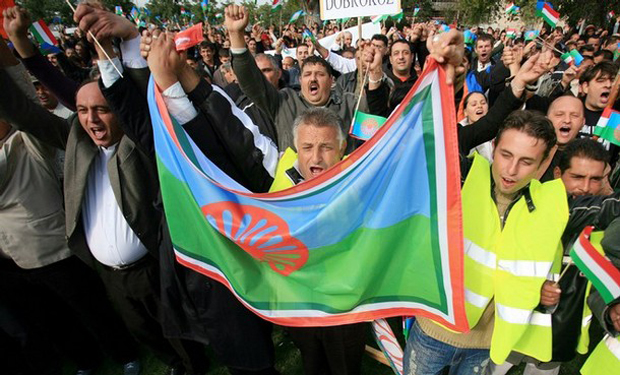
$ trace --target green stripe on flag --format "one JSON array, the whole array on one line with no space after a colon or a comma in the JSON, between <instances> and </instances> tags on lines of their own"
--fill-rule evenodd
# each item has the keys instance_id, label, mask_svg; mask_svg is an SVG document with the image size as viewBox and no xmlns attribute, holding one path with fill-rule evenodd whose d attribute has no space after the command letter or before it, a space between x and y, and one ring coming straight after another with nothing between
<instances>
[{"instance_id":1,"label":"green stripe on flag","mask_svg":"<svg viewBox=\"0 0 620 375\"><path fill-rule=\"evenodd\" d=\"M413 216L389 227L377 229L359 228L337 244L309 250L309 257L300 274L294 273L286 277L270 270L269 264L258 261L221 234L208 223L199 206L193 201L191 192L187 184L176 179L158 159L158 166L165 207L175 207L166 211L170 233L186 233L173 239L174 246L179 252L216 268L226 275L236 275L229 281L235 291L256 309L269 310L295 310L314 309L329 313L349 312L351 307L363 304L397 301L422 303L447 314L448 304L443 288L443 276L440 257L432 246L438 239L430 234L438 231L431 227L430 219L421 215ZM342 291L343 286L349 286L350 294L330 294L332 287ZM279 300L274 300L272 292L276 287ZM390 249L381 253L376 249ZM209 249L205 251L204 244L209 244ZM403 233L407 233L407 238L403 239Z\"/></svg>"}]
</instances>

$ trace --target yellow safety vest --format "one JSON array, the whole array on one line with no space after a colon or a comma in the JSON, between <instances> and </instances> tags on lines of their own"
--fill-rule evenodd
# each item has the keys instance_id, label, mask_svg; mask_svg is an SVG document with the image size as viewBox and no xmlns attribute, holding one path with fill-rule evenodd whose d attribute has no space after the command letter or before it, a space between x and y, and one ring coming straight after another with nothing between
<instances>
[{"instance_id":1,"label":"yellow safety vest","mask_svg":"<svg viewBox=\"0 0 620 375\"><path fill-rule=\"evenodd\" d=\"M586 362L580 371L582 375L616 375L620 374L620 339L606 335L591 354Z\"/></svg>"},{"instance_id":2,"label":"yellow safety vest","mask_svg":"<svg viewBox=\"0 0 620 375\"><path fill-rule=\"evenodd\" d=\"M551 357L551 315L533 312L539 303L541 286L549 275L559 270L562 253L561 237L568 220L568 205L564 185L560 179L541 184L538 180L531 180L529 192L533 206L531 212L526 197L521 197L511 208L503 229L501 225L496 205L491 196L491 181L490 164L481 155L475 154L473 164L462 190L465 244L465 299L467 316L470 327L474 327L489 303L494 297L495 309L495 321L490 354L493 361L499 364L503 363L511 351L517 349L536 358L541 357L536 352L544 349L548 351L548 361ZM545 342L532 342L527 334L528 328L543 336Z\"/></svg>"},{"instance_id":3,"label":"yellow safety vest","mask_svg":"<svg viewBox=\"0 0 620 375\"><path fill-rule=\"evenodd\" d=\"M269 192L274 192L284 190L288 188L292 187L296 184L291 179L286 173L289 169L293 167L297 159L297 155L291 148L287 148L281 158L279 159L275 175L274 180L270 188Z\"/></svg>"}]
</instances>

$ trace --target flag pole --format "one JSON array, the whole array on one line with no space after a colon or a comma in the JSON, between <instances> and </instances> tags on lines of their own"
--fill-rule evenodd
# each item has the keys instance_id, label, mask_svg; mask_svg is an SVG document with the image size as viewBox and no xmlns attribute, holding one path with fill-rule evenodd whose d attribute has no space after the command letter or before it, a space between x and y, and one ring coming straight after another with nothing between
<instances>
[{"instance_id":1,"label":"flag pole","mask_svg":"<svg viewBox=\"0 0 620 375\"><path fill-rule=\"evenodd\" d=\"M367 78L368 78L369 70L371 62L369 62L366 68L366 70L362 77L362 81L360 87L358 99L354 110L352 121L350 125L351 128L355 122L355 118L360 106Z\"/></svg>"},{"instance_id":2,"label":"flag pole","mask_svg":"<svg viewBox=\"0 0 620 375\"><path fill-rule=\"evenodd\" d=\"M101 45L94 35L93 35L91 31L89 29L88 33L94 41L95 43L101 50L108 60L112 60L105 50ZM119 69L118 69L114 63L112 63L113 68L114 68L121 78L124 78L122 74ZM75 15L76 10L73 5L68 1L70 0L65 0L68 5L69 5Z\"/></svg>"},{"instance_id":3,"label":"flag pole","mask_svg":"<svg viewBox=\"0 0 620 375\"><path fill-rule=\"evenodd\" d=\"M560 281L570 267L571 266L575 264L573 262L572 259L570 261L561 273L557 281L556 282L555 280L554 287L557 287Z\"/></svg>"},{"instance_id":4,"label":"flag pole","mask_svg":"<svg viewBox=\"0 0 620 375\"><path fill-rule=\"evenodd\" d=\"M282 38L282 10L283 6L280 6L279 15L279 37Z\"/></svg>"}]
</instances>

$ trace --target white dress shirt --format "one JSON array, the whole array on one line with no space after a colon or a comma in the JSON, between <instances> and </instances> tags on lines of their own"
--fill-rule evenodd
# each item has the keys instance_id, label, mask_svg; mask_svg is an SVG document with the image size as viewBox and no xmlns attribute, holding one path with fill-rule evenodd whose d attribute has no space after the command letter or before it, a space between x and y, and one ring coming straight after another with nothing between
<instances>
[{"instance_id":1,"label":"white dress shirt","mask_svg":"<svg viewBox=\"0 0 620 375\"><path fill-rule=\"evenodd\" d=\"M142 258L148 251L129 225L118 204L111 185L107 165L116 150L117 144L108 148L101 147L89 170L86 191L82 206L82 218L86 241L92 254L100 263L112 267L117 267L130 264Z\"/></svg>"},{"instance_id":2,"label":"white dress shirt","mask_svg":"<svg viewBox=\"0 0 620 375\"><path fill-rule=\"evenodd\" d=\"M334 69L342 74L345 74L357 70L357 64L355 59L348 59L330 51L329 52L327 58L325 59Z\"/></svg>"}]
</instances>

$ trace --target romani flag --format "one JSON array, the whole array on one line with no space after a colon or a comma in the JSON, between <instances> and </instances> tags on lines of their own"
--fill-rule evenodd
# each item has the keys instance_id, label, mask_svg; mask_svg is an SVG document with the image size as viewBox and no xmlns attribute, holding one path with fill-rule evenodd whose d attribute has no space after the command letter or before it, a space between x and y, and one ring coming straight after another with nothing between
<instances>
[{"instance_id":1,"label":"romani flag","mask_svg":"<svg viewBox=\"0 0 620 375\"><path fill-rule=\"evenodd\" d=\"M204 15L206 16L208 12L208 0L205 0L201 1L201 8L203 12Z\"/></svg>"},{"instance_id":2,"label":"romani flag","mask_svg":"<svg viewBox=\"0 0 620 375\"><path fill-rule=\"evenodd\" d=\"M44 21L41 19L32 24L29 29L40 45L49 44L47 45L54 46L58 45L58 42Z\"/></svg>"},{"instance_id":3,"label":"romani flag","mask_svg":"<svg viewBox=\"0 0 620 375\"><path fill-rule=\"evenodd\" d=\"M289 24L296 22L299 18L305 14L306 13L302 10L299 10L293 14L290 19Z\"/></svg>"},{"instance_id":4,"label":"romani flag","mask_svg":"<svg viewBox=\"0 0 620 375\"><path fill-rule=\"evenodd\" d=\"M414 17L417 16L420 10L420 7L415 7L414 10L413 15Z\"/></svg>"},{"instance_id":5,"label":"romani flag","mask_svg":"<svg viewBox=\"0 0 620 375\"><path fill-rule=\"evenodd\" d=\"M510 28L506 30L506 37L510 39L515 39L517 35L516 29Z\"/></svg>"},{"instance_id":6,"label":"romani flag","mask_svg":"<svg viewBox=\"0 0 620 375\"><path fill-rule=\"evenodd\" d=\"M383 126L387 119L381 116L372 115L360 111L356 111L350 129L349 133L352 137L363 140L368 140Z\"/></svg>"},{"instance_id":7,"label":"romani flag","mask_svg":"<svg viewBox=\"0 0 620 375\"><path fill-rule=\"evenodd\" d=\"M464 40L464 44L467 46L473 46L477 38L477 35L472 32L472 31L468 29L469 30L465 30L463 34Z\"/></svg>"},{"instance_id":8,"label":"romani flag","mask_svg":"<svg viewBox=\"0 0 620 375\"><path fill-rule=\"evenodd\" d=\"M620 271L593 246L590 239L594 227L588 226L582 232L570 251L570 255L574 263L593 285L607 304L620 296Z\"/></svg>"},{"instance_id":9,"label":"romani flag","mask_svg":"<svg viewBox=\"0 0 620 375\"><path fill-rule=\"evenodd\" d=\"M610 108L606 108L600 118L594 130L594 135L598 136L616 145L620 146L620 112L613 110Z\"/></svg>"},{"instance_id":10,"label":"romani flag","mask_svg":"<svg viewBox=\"0 0 620 375\"><path fill-rule=\"evenodd\" d=\"M121 6L115 6L115 14L117 15L121 15L123 14L123 10Z\"/></svg>"},{"instance_id":11,"label":"romani flag","mask_svg":"<svg viewBox=\"0 0 620 375\"><path fill-rule=\"evenodd\" d=\"M395 316L426 316L456 331L466 331L468 327L464 309L462 220L458 148L452 87L445 84L446 72L431 58L419 79L398 108L372 138L331 169L317 177L282 191L258 194L250 192L223 172L203 154L186 132L168 113L161 92L151 78L148 90L148 100L153 129L161 192L174 251L178 262L223 284L248 308L266 320L288 326L323 326L347 324ZM251 121L244 113L233 108L234 103L226 96L232 111L240 121ZM277 154L275 150L270 157L276 163Z\"/></svg>"},{"instance_id":12,"label":"romani flag","mask_svg":"<svg viewBox=\"0 0 620 375\"><path fill-rule=\"evenodd\" d=\"M139 19L140 15L140 14L139 10L134 6L130 12L130 15L131 17L138 26L140 21Z\"/></svg>"},{"instance_id":13,"label":"romani flag","mask_svg":"<svg viewBox=\"0 0 620 375\"><path fill-rule=\"evenodd\" d=\"M275 12L281 10L282 6L283 0L273 0L272 9L271 7L272 12Z\"/></svg>"},{"instance_id":14,"label":"romani flag","mask_svg":"<svg viewBox=\"0 0 620 375\"><path fill-rule=\"evenodd\" d=\"M542 16L545 21L553 28L554 28L559 20L560 16L559 12L555 11L551 6L549 3L545 3L542 10Z\"/></svg>"},{"instance_id":15,"label":"romani flag","mask_svg":"<svg viewBox=\"0 0 620 375\"><path fill-rule=\"evenodd\" d=\"M535 40L538 36L539 35L539 31L537 30L530 30L525 32L524 39L526 42L529 41Z\"/></svg>"},{"instance_id":16,"label":"romani flag","mask_svg":"<svg viewBox=\"0 0 620 375\"><path fill-rule=\"evenodd\" d=\"M574 64L577 66L580 66L583 61L583 56L579 53L577 49L574 49L570 51L570 55L572 56Z\"/></svg>"}]
</instances>

